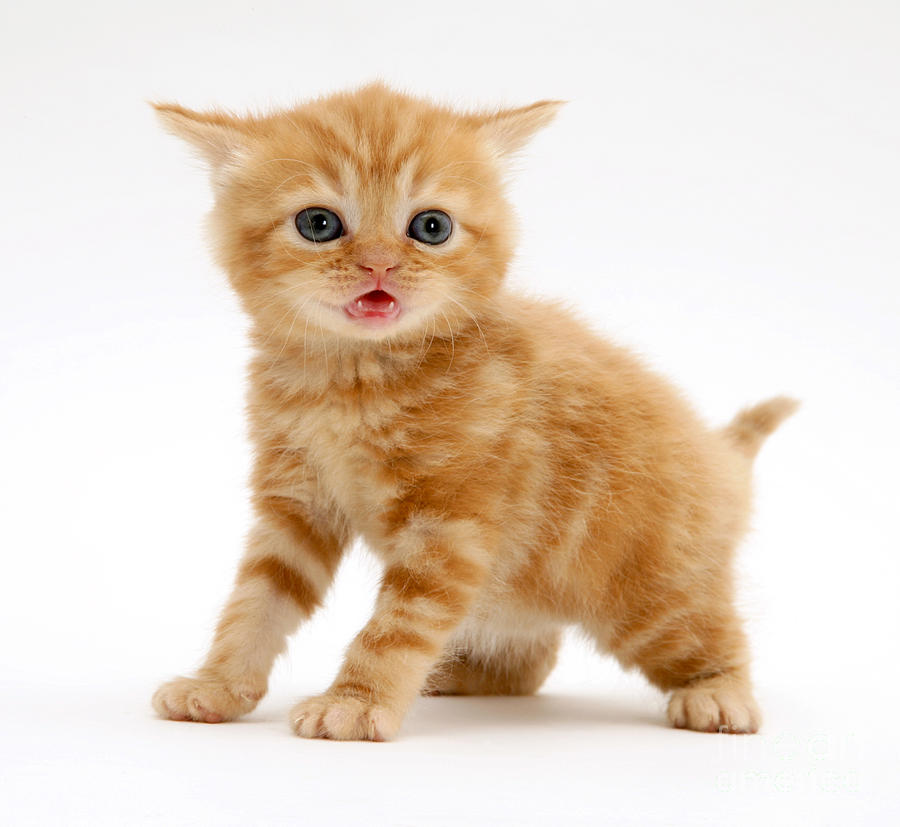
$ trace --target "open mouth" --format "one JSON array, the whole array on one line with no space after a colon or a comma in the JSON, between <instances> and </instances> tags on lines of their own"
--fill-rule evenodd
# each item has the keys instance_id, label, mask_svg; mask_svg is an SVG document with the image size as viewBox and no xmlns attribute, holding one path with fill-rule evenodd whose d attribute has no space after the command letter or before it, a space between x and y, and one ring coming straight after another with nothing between
<instances>
[{"instance_id":1,"label":"open mouth","mask_svg":"<svg viewBox=\"0 0 900 827\"><path fill-rule=\"evenodd\" d=\"M389 321L397 318L400 313L400 302L393 296L385 291L378 289L361 295L344 305L344 310L347 315L354 319L377 321Z\"/></svg>"}]
</instances>

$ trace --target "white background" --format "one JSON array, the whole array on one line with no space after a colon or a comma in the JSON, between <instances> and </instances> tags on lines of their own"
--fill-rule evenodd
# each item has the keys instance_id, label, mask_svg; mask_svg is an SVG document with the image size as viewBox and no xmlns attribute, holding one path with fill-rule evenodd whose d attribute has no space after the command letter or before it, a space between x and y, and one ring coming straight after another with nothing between
<instances>
[{"instance_id":1,"label":"white background","mask_svg":"<svg viewBox=\"0 0 900 827\"><path fill-rule=\"evenodd\" d=\"M728 824L882 824L898 817L897 633L898 629L898 280L900 276L900 9L896 2L515 2L170 2L110 2L5 3L0 22L0 551L0 820L5 824ZM273 676L271 694L246 721L217 727L155 720L148 699L159 681L198 665L231 582L249 520L242 408L245 323L205 247L201 223L211 200L204 173L182 145L158 129L146 99L174 99L193 107L268 108L377 78L459 105L516 105L551 96L571 103L523 156L513 194L523 231L512 283L521 289L564 298L598 329L635 348L680 385L710 422L723 423L742 405L784 391L804 399L804 409L768 442L759 458L756 527L740 550L740 595L756 654L755 675L767 725L757 737L716 737L666 729L663 697L573 637L543 692L534 699L422 699L394 744L304 742L289 735L286 715L295 698L327 687L347 642L367 617L379 571L361 550L346 561L326 608L298 634Z\"/></svg>"}]
</instances>

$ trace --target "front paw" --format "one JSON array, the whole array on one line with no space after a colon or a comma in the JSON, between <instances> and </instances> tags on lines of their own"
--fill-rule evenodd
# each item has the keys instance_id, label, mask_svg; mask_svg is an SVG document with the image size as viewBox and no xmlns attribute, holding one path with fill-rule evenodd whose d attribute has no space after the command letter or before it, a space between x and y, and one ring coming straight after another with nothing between
<instances>
[{"instance_id":1,"label":"front paw","mask_svg":"<svg viewBox=\"0 0 900 827\"><path fill-rule=\"evenodd\" d=\"M152 699L153 708L161 717L179 721L192 721L216 723L232 720L251 711L257 704L266 690L251 686L231 686L220 679L207 677L190 678L180 677L159 687Z\"/></svg>"},{"instance_id":2,"label":"front paw","mask_svg":"<svg viewBox=\"0 0 900 827\"><path fill-rule=\"evenodd\" d=\"M291 712L291 723L296 734L306 738L325 738L337 740L360 740L383 741L392 739L396 735L402 721L402 716L390 709L353 696L324 694L298 703Z\"/></svg>"}]
</instances>

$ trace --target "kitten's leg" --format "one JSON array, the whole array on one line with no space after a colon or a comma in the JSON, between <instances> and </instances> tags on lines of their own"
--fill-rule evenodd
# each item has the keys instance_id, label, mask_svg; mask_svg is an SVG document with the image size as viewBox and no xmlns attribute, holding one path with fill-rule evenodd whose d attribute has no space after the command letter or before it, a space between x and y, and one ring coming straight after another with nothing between
<instances>
[{"instance_id":1,"label":"kitten's leg","mask_svg":"<svg viewBox=\"0 0 900 827\"><path fill-rule=\"evenodd\" d=\"M465 521L440 523L423 518L418 529L409 526L418 522L412 519L392 540L374 615L350 646L339 674L326 694L299 703L290 713L295 732L304 737L322 737L343 740L387 740L395 735L407 710L424 685L427 675L447 644L453 632L469 610L487 573L487 559L483 536L490 532Z\"/></svg>"},{"instance_id":2,"label":"kitten's leg","mask_svg":"<svg viewBox=\"0 0 900 827\"><path fill-rule=\"evenodd\" d=\"M268 497L261 500L260 517L250 537L247 550L237 575L234 590L221 615L207 659L195 678L180 677L161 686L153 696L153 706L160 716L177 720L191 720L215 723L233 719L252 710L267 690L269 673L276 657L284 650L287 638L314 609L329 586L341 555L342 545L340 538L307 520L295 503L283 497Z\"/></svg>"},{"instance_id":3,"label":"kitten's leg","mask_svg":"<svg viewBox=\"0 0 900 827\"><path fill-rule=\"evenodd\" d=\"M538 690L555 665L562 635L557 631L527 639L511 639L500 642L484 653L474 646L449 647L448 653L429 676L423 692L430 695L531 695Z\"/></svg>"},{"instance_id":4,"label":"kitten's leg","mask_svg":"<svg viewBox=\"0 0 900 827\"><path fill-rule=\"evenodd\" d=\"M761 716L751 690L746 641L738 618L729 606L704 607L690 606L677 607L677 600L658 612L647 611L642 619L620 629L610 647L625 666L638 666L651 682L665 691L673 691L667 711L670 722L677 727L709 732L752 733L757 731L761 722Z\"/></svg>"}]
</instances>

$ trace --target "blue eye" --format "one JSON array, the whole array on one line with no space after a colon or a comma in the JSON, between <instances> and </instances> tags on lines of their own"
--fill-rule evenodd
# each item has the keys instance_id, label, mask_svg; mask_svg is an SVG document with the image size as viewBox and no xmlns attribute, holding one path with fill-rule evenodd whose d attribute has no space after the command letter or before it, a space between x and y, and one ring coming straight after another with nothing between
<instances>
[{"instance_id":1,"label":"blue eye","mask_svg":"<svg viewBox=\"0 0 900 827\"><path fill-rule=\"evenodd\" d=\"M336 239L344 234L344 230L341 220L333 211L320 207L312 207L300 211L295 217L295 225L300 234L309 241L318 242L326 242Z\"/></svg>"},{"instance_id":2,"label":"blue eye","mask_svg":"<svg viewBox=\"0 0 900 827\"><path fill-rule=\"evenodd\" d=\"M415 216L409 226L407 235L412 238L423 243L434 245L442 244L450 237L453 227L450 216L439 210L429 210L420 213Z\"/></svg>"}]
</instances>

